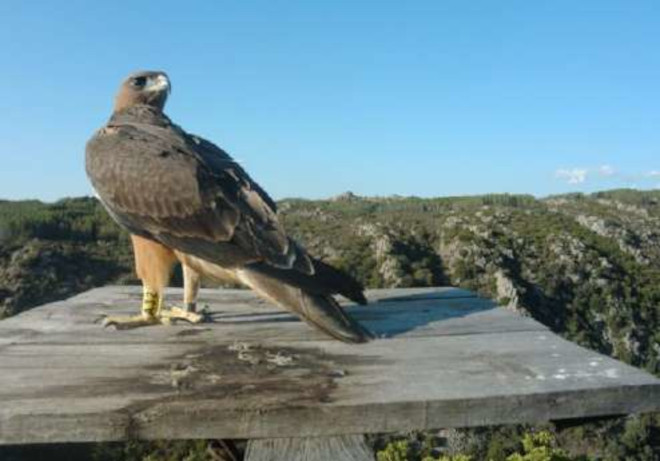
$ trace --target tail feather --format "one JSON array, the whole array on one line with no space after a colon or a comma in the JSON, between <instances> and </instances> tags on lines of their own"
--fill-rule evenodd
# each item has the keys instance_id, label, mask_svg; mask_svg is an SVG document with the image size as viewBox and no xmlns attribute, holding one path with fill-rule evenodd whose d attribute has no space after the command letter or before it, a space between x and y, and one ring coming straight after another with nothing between
<instances>
[{"instance_id":1,"label":"tail feather","mask_svg":"<svg viewBox=\"0 0 660 461\"><path fill-rule=\"evenodd\" d=\"M372 334L344 311L338 303L329 295L312 293L257 271L245 268L236 272L242 282L249 286L260 295L297 314L306 322L333 337L344 342L353 343L363 343L373 338Z\"/></svg>"},{"instance_id":2,"label":"tail feather","mask_svg":"<svg viewBox=\"0 0 660 461\"><path fill-rule=\"evenodd\" d=\"M252 273L258 273L298 287L309 293L329 295L336 294L340 294L353 301L361 305L368 304L363 292L364 288L360 283L349 275L317 259L310 257L315 272L309 275L296 270L288 270L278 268L264 262L252 263L244 267Z\"/></svg>"},{"instance_id":3,"label":"tail feather","mask_svg":"<svg viewBox=\"0 0 660 461\"><path fill-rule=\"evenodd\" d=\"M356 280L346 273L318 259L312 258L315 269L318 277L333 290L333 293L338 293L355 302L362 305L367 305L367 300L364 295L364 287Z\"/></svg>"}]
</instances>

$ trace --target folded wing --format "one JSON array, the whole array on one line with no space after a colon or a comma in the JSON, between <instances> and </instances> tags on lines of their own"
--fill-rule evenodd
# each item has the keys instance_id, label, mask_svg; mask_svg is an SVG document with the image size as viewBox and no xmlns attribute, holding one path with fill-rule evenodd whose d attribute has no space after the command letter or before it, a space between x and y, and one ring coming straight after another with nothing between
<instances>
[{"instance_id":1,"label":"folded wing","mask_svg":"<svg viewBox=\"0 0 660 461\"><path fill-rule=\"evenodd\" d=\"M342 331L334 336L344 340L356 342L366 339L366 332L347 316L329 295L339 293L361 303L365 302L361 286L349 276L309 256L301 246L287 236L277 218L275 202L226 152L204 139L190 135L171 123L158 125L124 121L116 124L110 123L89 141L86 152L87 172L100 198L113 217L131 232L157 241L167 246L229 269L242 270L254 289L284 306L295 311L324 330Z\"/></svg>"}]
</instances>

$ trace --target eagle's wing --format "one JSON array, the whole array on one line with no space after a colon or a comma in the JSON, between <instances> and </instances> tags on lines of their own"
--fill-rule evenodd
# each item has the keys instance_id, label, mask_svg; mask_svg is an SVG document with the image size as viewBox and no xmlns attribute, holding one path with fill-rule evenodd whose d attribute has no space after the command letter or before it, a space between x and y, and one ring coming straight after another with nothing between
<instances>
[{"instance_id":1,"label":"eagle's wing","mask_svg":"<svg viewBox=\"0 0 660 461\"><path fill-rule=\"evenodd\" d=\"M158 126L136 122L108 126L96 133L88 143L86 153L88 174L102 201L116 219L133 233L148 236L166 245L226 267L239 267L252 262L262 262L275 268L292 269L303 274L312 274L315 268L309 257L294 241L287 237L277 218L275 203L228 154L204 139L189 135L174 125Z\"/></svg>"},{"instance_id":2,"label":"eagle's wing","mask_svg":"<svg viewBox=\"0 0 660 461\"><path fill-rule=\"evenodd\" d=\"M292 240L288 239L293 265L274 264L268 260L263 263L256 263L250 264L250 270L306 289L319 294L334 294L339 293L360 304L366 304L362 285L342 272L310 256ZM223 170L229 161L234 175L243 183L248 184L249 195L244 193L246 200L238 202L248 206L246 212L251 214L256 210L263 221L271 223L277 223L276 210L276 204L270 197L226 152L207 140L194 135L188 137L196 144L195 152L199 157L201 162L210 166L212 170L217 171ZM284 230L277 224L278 231L285 237Z\"/></svg>"}]
</instances>

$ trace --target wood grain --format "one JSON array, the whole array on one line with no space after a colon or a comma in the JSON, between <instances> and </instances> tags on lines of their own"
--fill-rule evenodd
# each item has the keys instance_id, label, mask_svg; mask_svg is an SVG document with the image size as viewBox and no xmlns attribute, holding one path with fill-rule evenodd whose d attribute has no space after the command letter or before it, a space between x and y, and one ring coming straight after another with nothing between
<instances>
[{"instance_id":1,"label":"wood grain","mask_svg":"<svg viewBox=\"0 0 660 461\"><path fill-rule=\"evenodd\" d=\"M202 290L200 306L207 305L211 323L119 331L102 328L96 321L102 313L127 314L138 311L141 293L139 287L104 287L0 321L0 440L1 444L104 441L133 439L248 438L298 438L539 421L660 410L660 381L647 373L563 340L535 321L506 310L468 292L451 288L391 290L370 291L371 305L347 308L381 338L364 345L348 345L329 339L298 320L242 290ZM181 290L169 291L170 302L180 302Z\"/></svg>"},{"instance_id":2,"label":"wood grain","mask_svg":"<svg viewBox=\"0 0 660 461\"><path fill-rule=\"evenodd\" d=\"M291 438L259 439L249 441L244 461L327 461L331 460L352 461L375 461L373 452L366 443L362 435L345 435L343 436L325 437Z\"/></svg>"}]
</instances>

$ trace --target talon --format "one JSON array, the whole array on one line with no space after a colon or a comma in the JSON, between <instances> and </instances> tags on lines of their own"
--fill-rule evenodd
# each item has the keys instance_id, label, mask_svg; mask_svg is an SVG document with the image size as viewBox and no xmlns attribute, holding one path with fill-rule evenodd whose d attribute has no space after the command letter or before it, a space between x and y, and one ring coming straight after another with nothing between
<instances>
[{"instance_id":1,"label":"talon","mask_svg":"<svg viewBox=\"0 0 660 461\"><path fill-rule=\"evenodd\" d=\"M118 330L123 330L136 328L144 326L157 325L172 325L179 321L184 321L191 324L196 324L203 323L206 319L205 315L189 312L176 306L168 310L161 310L158 314L154 316L147 313L140 315L129 317L118 317L104 316L102 320L103 327L106 328L113 326Z\"/></svg>"},{"instance_id":2,"label":"talon","mask_svg":"<svg viewBox=\"0 0 660 461\"><path fill-rule=\"evenodd\" d=\"M137 316L121 317L106 316L102 323L105 328L113 326L118 330L122 330L136 328L144 326L153 325L159 323L159 319L148 315L135 315Z\"/></svg>"},{"instance_id":3,"label":"talon","mask_svg":"<svg viewBox=\"0 0 660 461\"><path fill-rule=\"evenodd\" d=\"M96 321L102 319L102 323L105 328L113 326L118 330L123 330L158 324L165 325L171 325L177 321L182 320L192 324L202 323L207 316L191 311L189 308L192 303L188 303L186 310L175 306L168 310L162 309L163 297L159 294L146 288L144 290L142 307L140 315L124 317L114 317L105 315Z\"/></svg>"},{"instance_id":4,"label":"talon","mask_svg":"<svg viewBox=\"0 0 660 461\"><path fill-rule=\"evenodd\" d=\"M163 313L171 320L175 321L182 320L192 324L202 323L205 318L202 314L194 312L174 306L169 309L170 310Z\"/></svg>"},{"instance_id":5,"label":"talon","mask_svg":"<svg viewBox=\"0 0 660 461\"><path fill-rule=\"evenodd\" d=\"M105 327L105 322L108 317L108 315L106 314L101 314L94 320L93 324L103 323Z\"/></svg>"}]
</instances>

